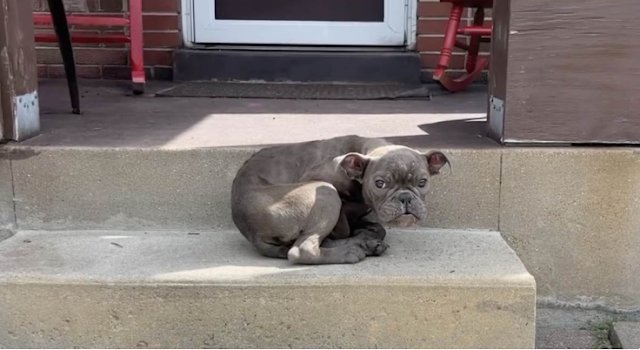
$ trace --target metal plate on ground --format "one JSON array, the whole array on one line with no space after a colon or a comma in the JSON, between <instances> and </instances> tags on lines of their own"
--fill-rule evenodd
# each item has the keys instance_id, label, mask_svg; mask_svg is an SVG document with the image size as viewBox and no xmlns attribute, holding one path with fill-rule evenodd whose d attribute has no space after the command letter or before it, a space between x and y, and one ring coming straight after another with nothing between
<instances>
[{"instance_id":1,"label":"metal plate on ground","mask_svg":"<svg viewBox=\"0 0 640 350\"><path fill-rule=\"evenodd\" d=\"M428 89L421 85L413 85L391 84L386 85L370 84L327 84L305 83L258 83L236 82L200 82L198 83L186 83L158 92L155 96L166 97L199 97L222 98L255 98L278 99L325 100L365 100L398 99L409 99L430 100L431 96Z\"/></svg>"}]
</instances>

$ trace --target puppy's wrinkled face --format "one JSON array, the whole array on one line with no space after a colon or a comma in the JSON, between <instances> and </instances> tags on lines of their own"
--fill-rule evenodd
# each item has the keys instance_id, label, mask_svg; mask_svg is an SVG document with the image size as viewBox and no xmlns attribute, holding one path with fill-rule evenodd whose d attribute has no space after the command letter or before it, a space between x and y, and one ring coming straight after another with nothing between
<instances>
[{"instance_id":1,"label":"puppy's wrinkled face","mask_svg":"<svg viewBox=\"0 0 640 350\"><path fill-rule=\"evenodd\" d=\"M409 226L427 218L426 202L431 177L440 173L440 169L449 162L446 156L438 151L423 154L409 148L398 146L390 146L366 156L354 152L343 157L341 164L349 177L362 183L363 196L366 204L372 207L381 222L395 224L402 226Z\"/></svg>"}]
</instances>

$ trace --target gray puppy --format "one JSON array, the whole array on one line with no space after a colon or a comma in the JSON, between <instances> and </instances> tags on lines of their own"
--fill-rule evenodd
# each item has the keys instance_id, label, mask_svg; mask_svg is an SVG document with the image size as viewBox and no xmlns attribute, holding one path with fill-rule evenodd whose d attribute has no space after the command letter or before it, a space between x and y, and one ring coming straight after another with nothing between
<instances>
[{"instance_id":1,"label":"gray puppy","mask_svg":"<svg viewBox=\"0 0 640 350\"><path fill-rule=\"evenodd\" d=\"M451 163L442 152L436 151L424 154L407 147L392 145L381 139L372 139L355 136L345 136L331 139L267 148L256 153L242 166L233 182L231 200L233 221L243 235L266 257L285 258L296 264L327 264L356 263L368 256L383 254L389 246L382 241L386 233L380 222L408 226L426 218L425 200L431 176L438 174L443 166Z\"/></svg>"}]
</instances>

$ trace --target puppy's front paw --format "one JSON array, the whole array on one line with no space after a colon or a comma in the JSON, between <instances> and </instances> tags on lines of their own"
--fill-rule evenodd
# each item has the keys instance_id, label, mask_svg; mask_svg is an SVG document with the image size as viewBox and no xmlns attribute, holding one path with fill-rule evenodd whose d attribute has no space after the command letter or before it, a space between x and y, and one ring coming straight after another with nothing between
<instances>
[{"instance_id":1,"label":"puppy's front paw","mask_svg":"<svg viewBox=\"0 0 640 350\"><path fill-rule=\"evenodd\" d=\"M389 247L389 245L381 240L366 240L365 243L367 247L367 255L372 256L379 256L385 253L386 251Z\"/></svg>"},{"instance_id":2,"label":"puppy's front paw","mask_svg":"<svg viewBox=\"0 0 640 350\"><path fill-rule=\"evenodd\" d=\"M354 236L359 236L379 240L383 240L386 236L386 231L383 226L377 223L370 223L360 228L356 229L354 232Z\"/></svg>"},{"instance_id":3,"label":"puppy's front paw","mask_svg":"<svg viewBox=\"0 0 640 350\"><path fill-rule=\"evenodd\" d=\"M348 247L345 256L345 263L348 263L352 264L357 263L363 260L364 260L367 255L367 253L362 247L356 245Z\"/></svg>"}]
</instances>

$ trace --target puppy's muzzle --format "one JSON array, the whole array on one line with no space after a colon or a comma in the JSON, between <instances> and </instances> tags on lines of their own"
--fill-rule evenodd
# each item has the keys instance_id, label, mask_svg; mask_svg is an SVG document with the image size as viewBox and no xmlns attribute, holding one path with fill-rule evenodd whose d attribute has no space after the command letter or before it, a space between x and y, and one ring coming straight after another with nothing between
<instances>
[{"instance_id":1,"label":"puppy's muzzle","mask_svg":"<svg viewBox=\"0 0 640 350\"><path fill-rule=\"evenodd\" d=\"M410 214L409 209L409 204L410 206L412 199L413 201L413 196L409 193L405 192L398 195L397 199L402 205L404 209L404 214Z\"/></svg>"}]
</instances>

